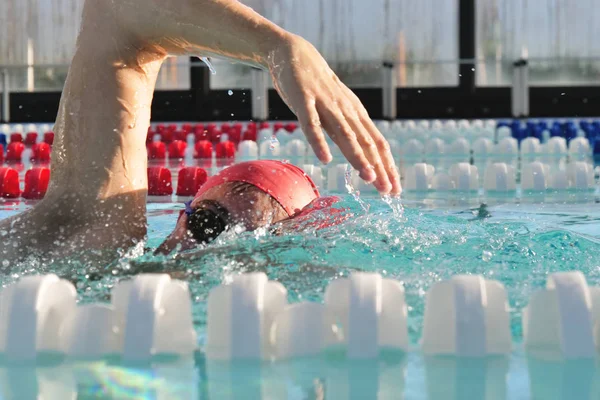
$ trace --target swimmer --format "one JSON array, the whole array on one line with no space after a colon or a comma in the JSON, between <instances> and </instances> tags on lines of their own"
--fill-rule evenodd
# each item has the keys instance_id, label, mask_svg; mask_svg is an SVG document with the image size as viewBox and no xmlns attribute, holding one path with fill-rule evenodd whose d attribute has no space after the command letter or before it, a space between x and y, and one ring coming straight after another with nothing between
<instances>
[{"instance_id":1,"label":"swimmer","mask_svg":"<svg viewBox=\"0 0 600 400\"><path fill-rule=\"evenodd\" d=\"M186 250L200 243L208 243L228 228L237 225L246 230L252 230L293 218L302 214L311 203L319 198L320 194L312 180L299 167L279 161L262 160L237 164L227 168L209 179L200 189L194 199L186 203L186 210L181 212L174 231L157 250L161 253L168 253L177 247L181 250Z\"/></svg>"},{"instance_id":2,"label":"swimmer","mask_svg":"<svg viewBox=\"0 0 600 400\"><path fill-rule=\"evenodd\" d=\"M376 128L358 99L338 78L315 48L307 41L282 29L235 0L86 0L74 55L63 91L54 130L56 135L53 151L51 181L45 198L27 211L0 222L0 232L5 237L0 244L0 258L13 261L35 251L56 258L86 250L90 254L108 253L114 258L118 249L126 249L141 243L146 235L147 158L145 141L150 119L150 107L158 73L162 63L170 55L214 56L236 60L268 70L281 97L296 115L309 143L320 161L328 164L332 157L324 136L325 130L363 180L372 183L383 194L399 194L401 190L398 174L387 142Z\"/></svg>"}]
</instances>

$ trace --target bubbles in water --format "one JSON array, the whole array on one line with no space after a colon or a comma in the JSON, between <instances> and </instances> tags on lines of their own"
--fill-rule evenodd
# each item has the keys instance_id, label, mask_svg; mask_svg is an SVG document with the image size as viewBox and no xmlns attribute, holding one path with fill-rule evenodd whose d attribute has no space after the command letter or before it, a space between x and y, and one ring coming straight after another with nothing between
<instances>
[{"instance_id":1,"label":"bubbles in water","mask_svg":"<svg viewBox=\"0 0 600 400\"><path fill-rule=\"evenodd\" d=\"M490 251L484 250L482 253L482 260L486 262L489 262L491 259L493 255Z\"/></svg>"},{"instance_id":2,"label":"bubbles in water","mask_svg":"<svg viewBox=\"0 0 600 400\"><path fill-rule=\"evenodd\" d=\"M8 268L10 264L11 263L7 260L3 260L5 261L2 261L2 265L4 268Z\"/></svg>"},{"instance_id":3,"label":"bubbles in water","mask_svg":"<svg viewBox=\"0 0 600 400\"><path fill-rule=\"evenodd\" d=\"M209 57L201 57L201 61L205 63L208 67L212 75L216 74L216 70L214 68L212 64L208 58Z\"/></svg>"}]
</instances>

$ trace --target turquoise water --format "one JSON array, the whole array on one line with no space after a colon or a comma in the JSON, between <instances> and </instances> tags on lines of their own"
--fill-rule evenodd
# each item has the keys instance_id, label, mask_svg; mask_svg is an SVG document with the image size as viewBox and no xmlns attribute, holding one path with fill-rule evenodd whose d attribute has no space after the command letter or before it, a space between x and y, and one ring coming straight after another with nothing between
<instances>
[{"instance_id":1,"label":"turquoise water","mask_svg":"<svg viewBox=\"0 0 600 400\"><path fill-rule=\"evenodd\" d=\"M545 363L527 358L521 348L521 312L534 290L544 286L549 273L570 270L582 270L590 285L600 285L600 208L596 203L540 205L509 203L486 207L433 207L422 204L407 204L400 214L378 198L364 199L369 209L367 213L352 197L346 196L340 204L351 217L340 225L320 230L311 229L274 235L267 232L230 233L221 237L211 246L178 256L164 257L144 255L122 260L111 266L73 266L68 269L31 263L15 267L1 279L4 286L25 273L54 272L76 283L80 300L84 302L106 302L116 281L141 272L167 272L188 282L194 305L194 319L201 346L204 342L206 298L210 289L231 279L232 275L252 271L265 271L271 279L280 281L288 290L290 301L321 301L328 282L358 270L375 271L404 283L409 315L409 332L413 350L405 357L392 355L376 362L349 363L334 359L302 360L274 365L239 364L228 366L208 363L201 354L184 365L170 364L132 368L103 363L20 370L0 367L0 388L12 387L18 382L42 381L63 382L62 370L79 391L93 398L331 398L369 398L378 393L380 398L544 398L548 377L557 376L553 398L574 398L575 390L593 390L597 366L578 363ZM418 352L426 290L434 283L462 273L480 274L503 283L507 289L511 310L511 324L515 349L510 357L485 360L425 359ZM180 205L154 203L149 205L149 247L156 247L174 226ZM26 206L3 206L0 218L14 214Z\"/></svg>"}]
</instances>

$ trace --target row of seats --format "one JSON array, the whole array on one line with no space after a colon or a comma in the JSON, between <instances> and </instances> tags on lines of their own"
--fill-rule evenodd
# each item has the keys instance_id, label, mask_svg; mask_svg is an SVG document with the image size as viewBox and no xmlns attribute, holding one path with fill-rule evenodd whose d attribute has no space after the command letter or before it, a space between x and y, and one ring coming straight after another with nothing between
<instances>
[{"instance_id":1,"label":"row of seats","mask_svg":"<svg viewBox=\"0 0 600 400\"><path fill-rule=\"evenodd\" d=\"M490 195L515 191L519 181L521 191L539 193L548 190L554 191L569 190L596 190L595 171L592 165L584 161L575 161L570 163L551 166L540 161L522 163L520 172L511 163L493 162L487 163L481 176L478 166L464 162L452 164L449 168L438 168L434 165L426 163L416 163L403 166L401 172L403 188L406 193L414 192L424 194L429 191L444 192L448 191L469 192L478 192L483 190ZM176 165L171 168L161 165L151 164L148 168L148 195L153 196L168 196L175 195L185 197L193 196L206 181L210 173L228 165L218 166L216 170L212 168L212 164L205 167L195 166L180 167ZM31 199L43 198L47 189L50 173L48 167L35 167L26 171L24 179L24 191L20 189L19 170L9 167L1 167L0 172L0 197L12 199L20 198ZM349 185L364 193L375 193L374 187L361 180L348 164L337 164L327 167L322 167L311 164L301 164L302 167L320 189L324 189L331 193L346 193ZM175 187L171 171L177 171L177 181Z\"/></svg>"},{"instance_id":2,"label":"row of seats","mask_svg":"<svg viewBox=\"0 0 600 400\"><path fill-rule=\"evenodd\" d=\"M471 130L494 130L501 127L507 127L516 132L526 130L531 133L535 130L554 130L571 131L575 129L581 129L586 131L592 129L600 129L600 119L584 119L575 120L567 119L553 120L549 119L535 120L503 120L497 121L493 119L481 120L410 120L412 119L390 121L382 120L376 121L376 125L382 133L405 130L418 132L435 131L450 131L463 132ZM225 133L231 129L254 130L258 129L271 128L275 130L285 129L291 132L297 128L297 122L270 121L256 122L193 123L188 122L178 123L151 123L151 130L158 132L169 131L173 132L177 131L194 132L205 130L221 129ZM48 124L1 124L0 133L46 132L52 130L52 126Z\"/></svg>"},{"instance_id":3,"label":"row of seats","mask_svg":"<svg viewBox=\"0 0 600 400\"><path fill-rule=\"evenodd\" d=\"M377 359L383 350L409 351L408 310L402 283L375 273L356 272L345 278L335 279L325 290L324 303L304 302L288 305L286 288L278 282L270 281L264 273L253 273L234 276L231 283L211 289L207 302L205 355L208 360L281 360L318 355L330 348L343 348L348 359ZM148 361L158 354L190 355L198 350L189 290L184 282L173 280L166 274L142 274L129 281L121 281L112 288L111 304L93 304L77 305L75 286L53 275L23 277L16 283L2 290L0 297L4 312L0 316L0 350L10 361L33 361L39 352L54 351L73 357L99 358L109 355L118 355L129 361ZM446 355L481 358L493 355L507 355L513 350L507 292L500 282L473 275L460 275L433 285L426 293L421 348L426 355ZM596 358L600 349L600 331L594 328L600 323L600 288L588 286L581 272L564 272L549 275L546 289L534 292L522 315L524 343L527 352L541 351L563 359Z\"/></svg>"},{"instance_id":4,"label":"row of seats","mask_svg":"<svg viewBox=\"0 0 600 400\"><path fill-rule=\"evenodd\" d=\"M406 135L395 135L391 133L387 135L392 148L396 149L398 154L413 154L415 149L418 153L463 153L471 151L478 153L485 152L496 143L511 140L515 141L518 150L524 142L536 142L540 144L546 144L553 140L563 139L570 148L572 140L579 141L585 139L589 153L600 154L600 140L596 140L596 135L590 135L583 130L574 131L572 136L555 135L546 129L538 135L525 136L513 134L511 128L506 126L501 126L494 134L481 136L460 134L460 132L423 134L423 132L405 131ZM224 141L230 141L237 145L242 141L251 140L259 143L275 141L284 145L291 141L302 140L306 145L306 140L300 129L294 124L289 124L277 130L269 127L259 129L255 123L253 129L248 129L241 135L242 124L222 124L223 128L218 128L215 123L207 125L208 129L201 125L199 131L195 132L186 130L174 131L164 128L160 131L154 131L150 128L147 138L148 146L157 141L164 142L166 147L174 141L183 141L190 145L200 142L210 142L215 146ZM24 136L20 133L12 133L8 143L21 142L28 146L36 145L38 138L37 132L29 132ZM53 145L54 135L51 131L44 134L43 142ZM0 133L0 145L6 146L6 135ZM586 125L591 127L600 126L599 123ZM192 129L190 124L184 124L188 129ZM177 125L167 125L175 129ZM590 128L587 132L596 132Z\"/></svg>"},{"instance_id":5,"label":"row of seats","mask_svg":"<svg viewBox=\"0 0 600 400\"><path fill-rule=\"evenodd\" d=\"M0 167L0 198L9 199L15 199L20 198L32 200L42 199L45 195L48 187L50 176L50 169L46 167L37 167L27 170L24 177L24 191L21 190L19 175L19 170L8 167Z\"/></svg>"},{"instance_id":6,"label":"row of seats","mask_svg":"<svg viewBox=\"0 0 600 400\"><path fill-rule=\"evenodd\" d=\"M490 193L499 192L509 192L517 190L517 172L515 167L506 163L490 163L486 167L481 180L477 166L466 163L460 163L452 165L447 172L443 171L436 173L435 166L425 163L418 163L405 169L403 187L407 191L445 191L452 190L465 192L483 190ZM596 190L595 171L591 164L584 162L575 162L560 166L552 167L539 161L522 164L520 179L520 187L522 191L542 192L548 190Z\"/></svg>"},{"instance_id":7,"label":"row of seats","mask_svg":"<svg viewBox=\"0 0 600 400\"><path fill-rule=\"evenodd\" d=\"M35 146L38 142L38 133L34 132L29 132L24 136L20 133L13 133L9 135L9 139L7 142L7 135L0 133L0 146L6 147L10 144L15 143L21 143L28 147ZM53 132L45 132L43 136L42 142L47 144L52 145L54 141L54 136L55 136Z\"/></svg>"},{"instance_id":8,"label":"row of seats","mask_svg":"<svg viewBox=\"0 0 600 400\"><path fill-rule=\"evenodd\" d=\"M23 163L23 161L28 161L39 164L48 164L50 161L52 146L45 142L37 143L32 146L28 147L22 142L11 142L6 147L6 152L4 152L4 146L0 145L0 165L4 162L15 164Z\"/></svg>"},{"instance_id":9,"label":"row of seats","mask_svg":"<svg viewBox=\"0 0 600 400\"><path fill-rule=\"evenodd\" d=\"M591 159L592 155L591 147L587 138L581 137L572 140L568 143L563 137L552 137L547 143L543 144L536 138L528 138L522 141L520 147L517 140L511 137L505 137L495 144L489 139L480 138L471 143L464 138L459 138L448 145L438 138L428 140L424 143L417 139L411 139L402 146L390 139L390 146L393 153L399 160L406 159L410 160L421 159L452 159L458 157L468 161L471 156L477 160L485 160L493 157L504 159L516 158L520 156L526 158L545 156L550 160L560 156L570 155L573 159ZM266 139L258 143L254 141L246 140L237 143L227 140L214 144L206 140L199 141L193 144L192 155L188 154L192 145L180 140L173 141L168 145L161 141L150 142L147 146L149 159L155 160L193 158L200 159L221 158L237 158L241 160L255 159L259 157L275 158L280 157L305 157L310 155L310 148L305 140L293 139L284 144L277 140ZM334 147L333 152L335 156L342 158L342 154ZM600 148L600 142L596 142L596 147Z\"/></svg>"},{"instance_id":10,"label":"row of seats","mask_svg":"<svg viewBox=\"0 0 600 400\"><path fill-rule=\"evenodd\" d=\"M459 156L483 159L495 156L506 157L552 155L565 155L569 153L572 157L587 158L600 151L600 141L595 142L595 147L593 152L589 140L584 137L577 137L568 142L563 137L553 137L543 144L536 138L531 137L519 142L513 137L503 137L496 145L491 139L481 138L471 142L464 138L458 138L449 144L438 138L430 138L424 142L418 139L412 139L401 145L391 138L390 143L392 151L397 157L411 159L427 157L428 159ZM295 138L283 143L271 137L258 142L246 140L237 143L229 140L223 140L216 143L206 140L201 140L194 143L176 139L168 144L162 141L152 141L147 144L148 156L151 160L182 159L188 157L188 148L193 148L191 157L196 158L230 158L251 159L263 156L272 158L281 157L305 157L311 153L306 140ZM16 139L7 144L5 154L4 146L0 143L0 163L5 160L9 162L21 162L24 151L29 147L32 151L30 159L37 162L49 162L52 141L54 137L48 137L48 140L28 146L26 142Z\"/></svg>"}]
</instances>

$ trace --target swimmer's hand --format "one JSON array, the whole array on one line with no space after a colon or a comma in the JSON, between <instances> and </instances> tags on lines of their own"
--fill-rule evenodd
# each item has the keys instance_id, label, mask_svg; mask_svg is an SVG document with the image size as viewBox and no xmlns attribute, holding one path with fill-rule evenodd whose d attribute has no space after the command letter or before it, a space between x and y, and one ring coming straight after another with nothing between
<instances>
[{"instance_id":1,"label":"swimmer's hand","mask_svg":"<svg viewBox=\"0 0 600 400\"><path fill-rule=\"evenodd\" d=\"M190 54L225 57L266 68L270 71L276 88L283 99L299 119L301 127L318 158L326 164L333 158L324 137L323 129L327 132L353 167L359 171L361 178L372 183L383 194L400 194L401 188L398 174L387 142L375 126L357 97L339 79L316 49L307 41L298 36L285 31L236 0L122 0L117 2L109 2L117 7L114 16L119 19L121 28L126 32L124 38L133 38L139 42L133 48L153 50L158 54Z\"/></svg>"},{"instance_id":2,"label":"swimmer's hand","mask_svg":"<svg viewBox=\"0 0 600 400\"><path fill-rule=\"evenodd\" d=\"M387 141L375 126L364 107L354 93L342 83L316 49L307 41L296 35L289 34L281 43L267 55L267 64L277 90L290 109L297 115L302 129L319 160L324 163L330 162L332 157L322 129L324 129L354 168L358 170L361 178L368 182L372 182L380 193L399 195L401 191L399 176Z\"/></svg>"}]
</instances>

